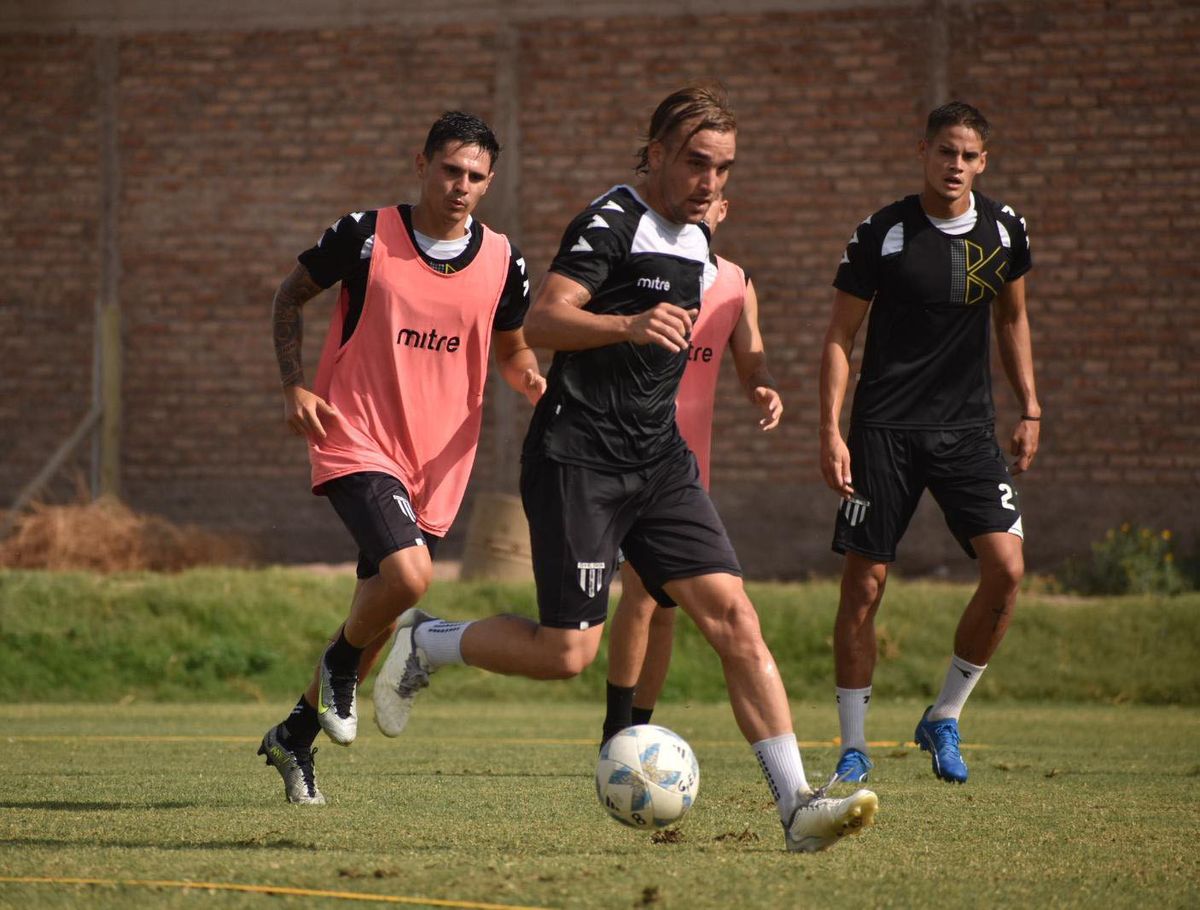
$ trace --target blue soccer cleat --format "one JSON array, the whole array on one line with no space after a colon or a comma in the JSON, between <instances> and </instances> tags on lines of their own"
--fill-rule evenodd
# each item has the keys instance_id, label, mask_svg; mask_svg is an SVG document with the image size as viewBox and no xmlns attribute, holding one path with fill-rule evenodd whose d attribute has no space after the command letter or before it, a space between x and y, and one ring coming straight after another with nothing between
<instances>
[{"instance_id":1,"label":"blue soccer cleat","mask_svg":"<svg viewBox=\"0 0 1200 910\"><path fill-rule=\"evenodd\" d=\"M959 749L960 740L957 720L952 718L937 720L929 720L928 715L932 705L925 711L914 733L914 740L922 751L932 752L932 770L939 779L947 782L964 783L968 778L968 769Z\"/></svg>"},{"instance_id":2,"label":"blue soccer cleat","mask_svg":"<svg viewBox=\"0 0 1200 910\"><path fill-rule=\"evenodd\" d=\"M859 783L867 781L869 772L873 769L873 764L866 754L857 749L852 748L845 751L840 757L836 767L836 775L838 780L850 783Z\"/></svg>"}]
</instances>

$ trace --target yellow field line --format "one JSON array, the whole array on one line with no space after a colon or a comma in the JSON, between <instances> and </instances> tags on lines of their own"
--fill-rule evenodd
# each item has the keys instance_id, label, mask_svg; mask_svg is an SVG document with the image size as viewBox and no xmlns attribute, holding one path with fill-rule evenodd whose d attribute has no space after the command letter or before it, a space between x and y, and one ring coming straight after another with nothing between
<instances>
[{"instance_id":1,"label":"yellow field line","mask_svg":"<svg viewBox=\"0 0 1200 910\"><path fill-rule=\"evenodd\" d=\"M124 735L102 734L37 734L21 735L0 735L0 739L11 742L55 742L79 740L115 742L172 743L189 743L202 742L248 744L258 741L252 738L239 736L200 735Z\"/></svg>"},{"instance_id":2,"label":"yellow field line","mask_svg":"<svg viewBox=\"0 0 1200 910\"><path fill-rule=\"evenodd\" d=\"M110 742L161 743L193 743L197 742L251 744L259 742L257 738L237 736L202 735L126 735L92 734L21 734L0 736L0 740L11 742L57 742L82 740ZM447 736L443 737L415 736L410 740L424 742L445 741L500 745L541 745L590 746L596 744L594 739L503 738L487 739ZM695 745L715 747L735 747L746 745L742 741L702 740L691 740ZM830 748L840 745L840 739L812 741L802 741L797 744L802 748ZM912 741L872 741L867 744L873 748L916 747ZM989 748L986 744L964 743L960 748L971 749Z\"/></svg>"},{"instance_id":3,"label":"yellow field line","mask_svg":"<svg viewBox=\"0 0 1200 910\"><path fill-rule=\"evenodd\" d=\"M543 908L443 899L401 896L265 885L159 880L113 879L61 877L18 877L0 876L0 883L17 884L90 885L125 886L153 888L178 888L188 890L216 890L277 895L330 898L359 901L441 907L464 908L468 910L547 910Z\"/></svg>"}]
</instances>

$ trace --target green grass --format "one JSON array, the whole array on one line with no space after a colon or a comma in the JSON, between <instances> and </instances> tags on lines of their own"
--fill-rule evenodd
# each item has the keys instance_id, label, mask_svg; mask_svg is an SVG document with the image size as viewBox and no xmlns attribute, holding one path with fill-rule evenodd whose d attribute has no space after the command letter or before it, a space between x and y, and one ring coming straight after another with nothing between
<instances>
[{"instance_id":1,"label":"green grass","mask_svg":"<svg viewBox=\"0 0 1200 910\"><path fill-rule=\"evenodd\" d=\"M930 773L928 758L907 745L876 746L874 782L882 802L878 826L822 855L787 855L767 789L725 706L665 704L657 718L692 741L703 769L699 800L683 824L681 843L658 844L609 820L595 801L591 780L601 706L546 700L531 704L461 701L443 690L448 671L425 693L403 738L387 741L369 726L350 750L324 745L318 757L321 784L331 803L323 808L287 806L278 776L253 755L259 738L277 712L256 705L19 705L0 708L0 876L232 883L523 906L575 908L993 907L1186 907L1200 903L1200 866L1197 860L1200 708L973 701L962 721L972 781L961 787L940 784ZM121 886L0 883L0 907L51 908L354 906L321 898ZM824 701L793 706L800 738L811 777L829 772L837 714ZM880 740L907 741L923 702L878 698L871 708L870 735Z\"/></svg>"},{"instance_id":2,"label":"green grass","mask_svg":"<svg viewBox=\"0 0 1200 910\"><path fill-rule=\"evenodd\" d=\"M0 688L13 699L46 701L263 701L289 705L307 679L324 642L345 616L353 577L279 568L263 570L202 569L175 575L136 574L109 576L0 570ZM1009 635L972 698L1200 704L1200 593L1175 597L1067 598L1023 594ZM878 619L881 660L875 682L879 698L929 699L941 684L957 619L971 591L969 586L893 580ZM835 582L750 585L765 634L791 692L798 698L820 700L833 690L831 632L837 597ZM423 605L431 612L452 618L473 618L504 610L535 615L533 586L437 582ZM724 683L717 660L687 620L682 622L665 702L716 702L724 699ZM456 697L518 702L542 697L541 684L462 671L439 684ZM554 698L593 702L603 690L604 657L578 679L554 687Z\"/></svg>"},{"instance_id":3,"label":"green grass","mask_svg":"<svg viewBox=\"0 0 1200 910\"><path fill-rule=\"evenodd\" d=\"M354 579L293 569L204 569L181 574L109 576L0 571L0 723L0 908L327 906L328 897L119 885L5 883L3 877L227 883L452 902L448 906L721 908L943 906L1194 906L1199 904L1200 764L1200 595L1087 599L1024 594L1008 638L972 698L963 726L973 778L965 788L940 784L930 773L928 759L906 744L916 719L940 682L968 586L893 580L879 618L880 659L869 726L882 805L879 826L821 856L788 856L764 782L729 713L718 663L687 620L680 623L675 659L657 718L692 741L703 768L700 798L677 843L655 843L606 819L591 784L605 670L603 659L569 683L537 683L458 668L438 674L404 737L394 742L375 734L364 706L364 736L349 750L323 744L317 763L330 805L321 809L288 806L278 776L253 755L260 736L293 702L327 636L343 618ZM786 683L810 775L823 780L835 760L831 635L838 586L816 583L749 586ZM532 586L439 582L425 607L453 619L535 610Z\"/></svg>"}]
</instances>

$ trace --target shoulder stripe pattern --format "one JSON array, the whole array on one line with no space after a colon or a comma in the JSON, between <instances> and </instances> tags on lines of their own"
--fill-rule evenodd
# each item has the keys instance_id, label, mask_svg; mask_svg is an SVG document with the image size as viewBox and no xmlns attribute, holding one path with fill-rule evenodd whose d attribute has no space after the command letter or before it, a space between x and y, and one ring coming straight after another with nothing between
<instances>
[{"instance_id":1,"label":"shoulder stripe pattern","mask_svg":"<svg viewBox=\"0 0 1200 910\"><path fill-rule=\"evenodd\" d=\"M640 218L630 249L631 254L656 253L691 260L702 264L708 262L709 248L707 237L698 225L677 225L667 221L650 209Z\"/></svg>"},{"instance_id":2,"label":"shoulder stripe pattern","mask_svg":"<svg viewBox=\"0 0 1200 910\"><path fill-rule=\"evenodd\" d=\"M903 222L899 222L890 228L884 238L880 255L885 257L897 254L901 252L904 245L904 231Z\"/></svg>"},{"instance_id":3,"label":"shoulder stripe pattern","mask_svg":"<svg viewBox=\"0 0 1200 910\"><path fill-rule=\"evenodd\" d=\"M530 292L530 283L527 276L525 257L518 257L516 260L521 275L523 280L523 295L528 296Z\"/></svg>"}]
</instances>

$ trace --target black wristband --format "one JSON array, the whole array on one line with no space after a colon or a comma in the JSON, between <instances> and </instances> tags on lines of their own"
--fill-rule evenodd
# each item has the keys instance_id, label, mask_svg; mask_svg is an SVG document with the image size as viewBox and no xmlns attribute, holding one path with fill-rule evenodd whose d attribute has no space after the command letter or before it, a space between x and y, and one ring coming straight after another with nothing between
<instances>
[{"instance_id":1,"label":"black wristband","mask_svg":"<svg viewBox=\"0 0 1200 910\"><path fill-rule=\"evenodd\" d=\"M1036 422L1040 421L1040 416L1036 417L1024 414L1021 414L1021 421L1031 421Z\"/></svg>"}]
</instances>

